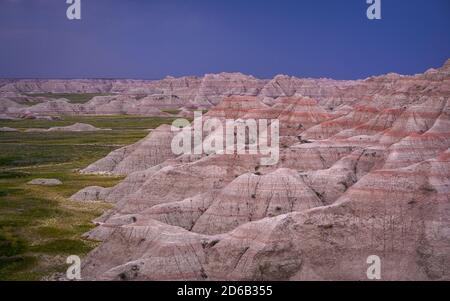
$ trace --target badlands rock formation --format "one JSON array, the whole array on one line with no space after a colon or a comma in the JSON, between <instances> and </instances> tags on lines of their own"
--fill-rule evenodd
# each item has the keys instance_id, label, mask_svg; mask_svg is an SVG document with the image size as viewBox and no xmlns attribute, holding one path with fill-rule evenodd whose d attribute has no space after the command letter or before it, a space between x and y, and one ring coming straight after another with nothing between
<instances>
[{"instance_id":1,"label":"badlands rock formation","mask_svg":"<svg viewBox=\"0 0 450 301\"><path fill-rule=\"evenodd\" d=\"M56 186L64 184L59 180L57 179L33 179L26 184L31 185L48 186Z\"/></svg>"},{"instance_id":2,"label":"badlands rock formation","mask_svg":"<svg viewBox=\"0 0 450 301\"><path fill-rule=\"evenodd\" d=\"M58 127L54 127L47 129L29 129L25 131L27 132L91 132L100 131L111 130L109 129L105 129L97 128L89 124L81 123L75 123L75 124L68 126Z\"/></svg>"},{"instance_id":3,"label":"badlands rock formation","mask_svg":"<svg viewBox=\"0 0 450 301\"><path fill-rule=\"evenodd\" d=\"M135 144L121 148L112 152L106 157L92 164L81 171L82 173L99 174L105 174L126 175L136 171L144 170L161 163L168 159L175 157L171 149L171 143L174 135L171 131L171 125L162 125L156 129L152 130L148 136Z\"/></svg>"},{"instance_id":4,"label":"badlands rock formation","mask_svg":"<svg viewBox=\"0 0 450 301\"><path fill-rule=\"evenodd\" d=\"M276 105L279 97L305 96L317 100L322 109L338 114L346 115L357 105L361 106L359 113L355 112L356 117L375 109L381 110L406 106L422 97L443 96L449 94L448 75L450 64L450 59L442 68L429 70L424 73L413 76L404 76L392 73L387 75L372 77L363 80L341 81L326 79L305 79L281 75L269 80L263 80L237 73L208 74L202 77L184 77L178 78L170 77L160 80L149 81L141 80L5 80L0 82L0 114L15 117L70 114L68 115L93 114L97 115L118 114L128 114L152 116L168 116L161 109L200 108L211 108L230 96L255 96L263 103L270 106ZM28 95L38 93L99 93L112 94L108 96L98 96L84 104L73 104L65 99L51 99ZM325 125L333 134L347 123L345 119L337 120L337 124ZM29 102L38 103L28 107Z\"/></svg>"},{"instance_id":5,"label":"badlands rock formation","mask_svg":"<svg viewBox=\"0 0 450 301\"><path fill-rule=\"evenodd\" d=\"M18 130L14 128L6 127L1 127L0 130L0 132L17 132Z\"/></svg>"},{"instance_id":6,"label":"badlands rock formation","mask_svg":"<svg viewBox=\"0 0 450 301\"><path fill-rule=\"evenodd\" d=\"M112 188L88 187L73 196L72 200L85 201L103 200L115 203L115 207L96 220L98 227L86 234L87 238L102 240L101 245L84 258L82 276L86 279L117 280L367 280L367 258L374 254L381 258L383 280L450 280L450 59L443 67L413 76L391 74L355 81L317 80L278 76L269 81L262 81L239 74L208 75L203 78L169 78L156 82L130 81L100 81L84 86L83 82L45 81L41 82L15 81L3 85L0 90L12 92L77 89L82 88L104 92L130 92L176 96L192 105L212 107L203 119L278 119L280 123L280 157L277 165L265 166L260 164L260 155L214 153L207 155L173 155L170 146L173 136L169 126L162 126L137 143L117 150L80 172L127 175L122 182Z\"/></svg>"}]
</instances>

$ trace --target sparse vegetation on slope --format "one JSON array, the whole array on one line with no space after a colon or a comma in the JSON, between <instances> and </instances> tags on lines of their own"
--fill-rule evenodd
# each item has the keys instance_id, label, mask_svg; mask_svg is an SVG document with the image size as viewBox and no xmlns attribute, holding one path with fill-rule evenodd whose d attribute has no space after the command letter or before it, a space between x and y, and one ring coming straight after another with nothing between
<instances>
[{"instance_id":1,"label":"sparse vegetation on slope","mask_svg":"<svg viewBox=\"0 0 450 301\"><path fill-rule=\"evenodd\" d=\"M65 260L68 255L84 255L96 246L96 242L83 239L82 234L93 228L92 220L111 206L105 203L79 203L67 200L70 195L87 186L96 185L107 187L113 186L123 178L82 175L78 174L74 170L84 167L115 149L135 142L148 134L147 129L155 127L163 123L170 123L172 119L122 116L105 116L103 117L66 117L59 121L27 120L12 121L8 120L0 120L0 127L8 124L23 130L29 128L44 128L68 125L78 122L86 122L96 126L112 128L113 131L68 133L62 132L35 133L13 132L0 133L0 219L0 280L37 280L57 272L64 271L66 267ZM48 187L27 185L26 182L36 178L54 178L62 181L63 185Z\"/></svg>"}]
</instances>

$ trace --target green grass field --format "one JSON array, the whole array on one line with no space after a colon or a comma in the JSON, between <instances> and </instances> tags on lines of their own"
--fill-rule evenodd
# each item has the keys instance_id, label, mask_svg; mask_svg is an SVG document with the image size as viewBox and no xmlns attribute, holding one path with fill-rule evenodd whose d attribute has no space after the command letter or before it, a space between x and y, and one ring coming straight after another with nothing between
<instances>
[{"instance_id":1,"label":"green grass field","mask_svg":"<svg viewBox=\"0 0 450 301\"><path fill-rule=\"evenodd\" d=\"M147 129L154 128L163 123L172 123L172 118L151 118L126 116L66 117L59 121L25 120L14 121L0 120L0 127L13 127L21 130L29 128L44 128L68 125L78 122L88 123L98 127L111 128L111 131L76 133L66 133L60 132L38 133L12 132L0 133L0 280L39 280L56 272L66 271L65 259L70 255L84 255L95 247L99 242L84 240L81 235L93 228L92 220L100 215L112 205L104 203L80 203L67 200L72 194L85 187L95 185L109 187L119 182L121 178L115 177L78 175L75 171L103 157L113 150L132 143L148 135ZM35 178L56 178L62 181L63 185L51 187L31 186L25 183Z\"/></svg>"}]
</instances>

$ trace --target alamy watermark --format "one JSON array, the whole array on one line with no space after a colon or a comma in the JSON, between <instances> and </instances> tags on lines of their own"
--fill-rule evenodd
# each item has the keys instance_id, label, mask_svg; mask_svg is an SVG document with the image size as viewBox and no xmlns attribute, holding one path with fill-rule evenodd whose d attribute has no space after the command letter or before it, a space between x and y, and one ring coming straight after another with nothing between
<instances>
[{"instance_id":1,"label":"alamy watermark","mask_svg":"<svg viewBox=\"0 0 450 301\"><path fill-rule=\"evenodd\" d=\"M66 263L70 265L68 268L66 272L66 278L69 280L81 280L81 260L79 256L75 255L72 255L68 257L67 256Z\"/></svg>"},{"instance_id":2,"label":"alamy watermark","mask_svg":"<svg viewBox=\"0 0 450 301\"><path fill-rule=\"evenodd\" d=\"M66 0L66 3L69 5L66 11L66 15L69 20L81 20L81 0ZM382 19L381 12L381 0L366 0L366 2L369 6L366 12L367 18L370 20L378 20Z\"/></svg>"},{"instance_id":3,"label":"alamy watermark","mask_svg":"<svg viewBox=\"0 0 450 301\"><path fill-rule=\"evenodd\" d=\"M217 118L207 118L203 123L203 118L201 110L194 112L194 120L192 124L186 119L177 119L172 123L171 132L177 132L172 140L171 147L172 151L175 155L226 154L244 154L261 155L261 165L274 165L278 163L279 157L279 120L275 119L268 120L266 119L239 119L235 120L231 119L221 120Z\"/></svg>"},{"instance_id":4,"label":"alamy watermark","mask_svg":"<svg viewBox=\"0 0 450 301\"><path fill-rule=\"evenodd\" d=\"M368 279L371 280L380 280L381 278L381 260L379 256L375 255L371 255L367 258L366 263L370 265L369 266L366 273Z\"/></svg>"},{"instance_id":5,"label":"alamy watermark","mask_svg":"<svg viewBox=\"0 0 450 301\"><path fill-rule=\"evenodd\" d=\"M370 5L367 10L366 14L368 19L371 20L378 20L382 19L381 12L381 0L366 0L366 3Z\"/></svg>"},{"instance_id":6,"label":"alamy watermark","mask_svg":"<svg viewBox=\"0 0 450 301\"><path fill-rule=\"evenodd\" d=\"M69 5L66 11L66 15L69 20L81 20L81 0L66 0L66 3L69 4Z\"/></svg>"}]
</instances>

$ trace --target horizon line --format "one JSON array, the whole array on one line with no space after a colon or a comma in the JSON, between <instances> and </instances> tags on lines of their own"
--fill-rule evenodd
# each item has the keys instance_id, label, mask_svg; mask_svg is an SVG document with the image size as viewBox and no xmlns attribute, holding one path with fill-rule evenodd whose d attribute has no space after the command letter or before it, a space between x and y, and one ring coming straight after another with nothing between
<instances>
[{"instance_id":1,"label":"horizon line","mask_svg":"<svg viewBox=\"0 0 450 301\"><path fill-rule=\"evenodd\" d=\"M61 78L53 77L4 77L0 76L0 80L9 80L13 81L26 80L119 80L142 81L160 81L169 78L179 79L184 78L203 78L208 75L233 74L238 74L243 75L248 77L252 77L259 80L265 80L269 81L279 76L285 76L292 77L300 79L323 80L344 81L363 81L371 78L385 76L391 74L395 74L404 77L412 77L418 75L423 74L430 70L437 70L441 68L450 62L450 57L445 62L438 67L431 67L427 69L420 73L408 74L403 74L393 71L385 73L372 75L365 78L349 79L336 79L329 77L302 77L280 73L275 75L271 78L260 78L253 75L237 71L231 72L205 73L202 75L187 75L177 76L167 75L161 78L147 78L125 77L59 77Z\"/></svg>"}]
</instances>

